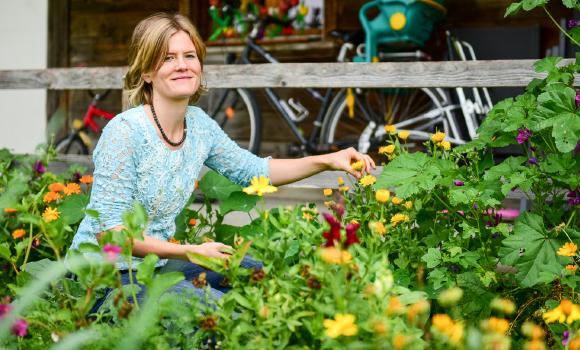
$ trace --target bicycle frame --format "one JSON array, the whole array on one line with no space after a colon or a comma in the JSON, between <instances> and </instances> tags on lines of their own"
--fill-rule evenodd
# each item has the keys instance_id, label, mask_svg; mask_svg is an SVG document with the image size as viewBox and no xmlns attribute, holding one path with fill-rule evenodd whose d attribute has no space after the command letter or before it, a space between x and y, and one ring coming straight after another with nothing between
<instances>
[{"instance_id":1,"label":"bicycle frame","mask_svg":"<svg viewBox=\"0 0 580 350\"><path fill-rule=\"evenodd\" d=\"M87 110L83 119L83 128L89 128L96 133L100 133L101 129L97 123L95 122L94 117L98 117L103 118L109 120L113 119L115 115L97 107L94 100L89 106Z\"/></svg>"},{"instance_id":2,"label":"bicycle frame","mask_svg":"<svg viewBox=\"0 0 580 350\"><path fill-rule=\"evenodd\" d=\"M288 113L281 102L282 100L272 88L264 88L265 93L268 100L275 109L283 118L289 127L292 133L300 143L301 152L315 153L326 151L318 142L323 121L333 95L333 90L329 87L323 96L317 91L311 88L305 89L313 98L321 102L321 107L314 122L314 127L307 139L300 131L296 123ZM274 58L271 54L257 43L251 35L246 38L246 45L241 55L239 63L244 64L251 64L250 57L253 51L268 62L276 64L280 62Z\"/></svg>"}]
</instances>

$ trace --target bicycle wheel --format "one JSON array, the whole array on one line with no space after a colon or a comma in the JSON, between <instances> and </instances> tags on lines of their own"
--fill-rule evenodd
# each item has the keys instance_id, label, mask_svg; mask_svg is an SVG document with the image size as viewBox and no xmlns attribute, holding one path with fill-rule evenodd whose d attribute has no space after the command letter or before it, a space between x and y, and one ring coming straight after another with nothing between
<instances>
[{"instance_id":1,"label":"bicycle wheel","mask_svg":"<svg viewBox=\"0 0 580 350\"><path fill-rule=\"evenodd\" d=\"M68 154L85 155L89 155L89 150L86 144L82 140L80 136L76 133L67 136L59 140L56 144L55 149L58 154Z\"/></svg>"},{"instance_id":2,"label":"bicycle wheel","mask_svg":"<svg viewBox=\"0 0 580 350\"><path fill-rule=\"evenodd\" d=\"M261 140L261 122L260 113L253 95L249 90L239 88L237 89L212 89L198 101L198 106L206 111L207 114L215 120L231 139L237 142L239 146L255 154L258 154Z\"/></svg>"},{"instance_id":3,"label":"bicycle wheel","mask_svg":"<svg viewBox=\"0 0 580 350\"><path fill-rule=\"evenodd\" d=\"M410 139L426 139L429 133L443 129L444 117L443 103L438 95L432 90L426 88L416 89L356 89L352 89L355 96L355 115L350 119L346 102L346 89L341 90L334 98L324 119L321 132L321 139L323 143L337 146L341 148L354 147L361 152L377 156L379 147L384 145L387 138L384 131L384 125L394 124L400 130L404 129L412 131Z\"/></svg>"}]
</instances>

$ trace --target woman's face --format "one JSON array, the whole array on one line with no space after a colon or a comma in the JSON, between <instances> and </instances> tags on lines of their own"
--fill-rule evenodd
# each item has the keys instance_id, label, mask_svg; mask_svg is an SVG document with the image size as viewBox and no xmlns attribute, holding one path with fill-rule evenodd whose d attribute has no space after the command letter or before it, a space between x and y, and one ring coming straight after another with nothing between
<instances>
[{"instance_id":1,"label":"woman's face","mask_svg":"<svg viewBox=\"0 0 580 350\"><path fill-rule=\"evenodd\" d=\"M183 31L178 31L170 37L167 55L163 58L161 66L154 72L143 75L143 79L147 82L152 84L153 92L153 96L175 100L189 99L198 89L200 85L201 73L201 65L197 55L195 47L188 34Z\"/></svg>"}]
</instances>

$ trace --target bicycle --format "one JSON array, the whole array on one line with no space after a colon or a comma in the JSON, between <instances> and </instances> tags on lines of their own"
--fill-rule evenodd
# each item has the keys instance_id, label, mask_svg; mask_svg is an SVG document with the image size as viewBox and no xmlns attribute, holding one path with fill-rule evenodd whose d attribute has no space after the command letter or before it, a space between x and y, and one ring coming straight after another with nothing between
<instances>
[{"instance_id":1,"label":"bicycle","mask_svg":"<svg viewBox=\"0 0 580 350\"><path fill-rule=\"evenodd\" d=\"M101 128L95 120L97 118L101 118L108 121L114 118L115 114L106 111L97 107L98 102L104 99L109 94L111 90L107 90L103 93L95 93L88 91L92 98L92 99L88 107L82 120L76 119L73 121L71 130L69 134L57 141L55 147L56 152L62 154L69 154L88 155L90 151L90 147L92 142L88 132L92 132L96 134L100 134Z\"/></svg>"},{"instance_id":2,"label":"bicycle","mask_svg":"<svg viewBox=\"0 0 580 350\"><path fill-rule=\"evenodd\" d=\"M286 123L298 143L298 152L302 154L315 154L352 146L365 153L374 152L383 144L386 138L383 126L387 124L393 124L399 128L412 128L411 133L412 137L428 138L431 132L438 128L448 132L450 141L456 143L465 143L458 130L452 111L458 107L451 104L446 93L443 89L356 89L346 88L335 91L328 89L322 94L313 89L305 89L321 106L313 124L313 129L308 137L303 136L297 125L311 113L302 105L292 98L287 100L280 98L272 88L263 88L266 98ZM253 93L246 89L220 89L212 92L207 102L201 104L208 114L219 121L220 125L232 138L241 140L241 145L254 153L259 152L260 142L260 133L261 117ZM253 52L266 61L274 64L279 63L274 56L257 43L257 34L264 25L263 21L249 14L243 20L253 25L245 41L245 46L239 58L230 53L226 58L226 64L251 64L250 57ZM377 58L385 60L412 59L425 59L429 57L420 51L387 53L370 50L377 53ZM345 62L346 53L354 48L353 33L338 32L333 35L344 40L337 59ZM370 20L366 19L366 12L373 6L385 6L390 2L397 3L401 1L383 0L376 0L362 7L360 14L362 23L374 23L377 19ZM359 61L370 61L375 57L361 52L365 45L358 45L357 49ZM425 3L433 0L408 0L407 2L421 5L420 10L424 9ZM369 29L364 25L366 33L366 46L369 47ZM421 39L425 41L424 31L420 31ZM434 5L435 10L440 10L442 5ZM419 16L415 19L420 21L424 18Z\"/></svg>"}]
</instances>

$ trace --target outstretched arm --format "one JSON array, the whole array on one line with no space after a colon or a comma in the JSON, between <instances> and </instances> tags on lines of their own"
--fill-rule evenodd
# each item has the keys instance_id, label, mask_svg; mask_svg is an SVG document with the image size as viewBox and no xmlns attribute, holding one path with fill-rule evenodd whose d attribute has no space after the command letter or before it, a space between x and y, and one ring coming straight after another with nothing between
<instances>
[{"instance_id":1,"label":"outstretched arm","mask_svg":"<svg viewBox=\"0 0 580 350\"><path fill-rule=\"evenodd\" d=\"M273 185L278 186L294 182L327 170L343 170L358 178L362 176L361 172L352 169L351 163L358 161L362 161L366 164L363 169L368 173L375 168L375 163L368 155L360 153L351 147L347 149L332 153L295 159L270 159L269 164L270 181Z\"/></svg>"}]
</instances>

